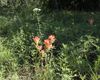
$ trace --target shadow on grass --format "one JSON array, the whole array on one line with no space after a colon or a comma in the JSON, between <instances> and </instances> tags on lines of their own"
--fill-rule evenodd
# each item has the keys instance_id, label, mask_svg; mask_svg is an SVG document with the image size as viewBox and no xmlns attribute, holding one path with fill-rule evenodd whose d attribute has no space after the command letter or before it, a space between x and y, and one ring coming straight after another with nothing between
<instances>
[{"instance_id":1,"label":"shadow on grass","mask_svg":"<svg viewBox=\"0 0 100 80\"><path fill-rule=\"evenodd\" d=\"M90 35L96 37L98 37L99 39L100 35L100 26L99 28L100 24L100 18L99 20L100 15L100 12L77 12L79 11L73 12L67 11L63 11L61 12L57 12L51 13L47 18L46 16L45 22L50 25L45 26L47 27L47 33L50 33L48 34L52 33L56 34L58 39L63 43L66 43L70 41L75 41L81 37L82 36L86 35ZM94 21L92 25L87 21L91 18L93 18Z\"/></svg>"}]
</instances>

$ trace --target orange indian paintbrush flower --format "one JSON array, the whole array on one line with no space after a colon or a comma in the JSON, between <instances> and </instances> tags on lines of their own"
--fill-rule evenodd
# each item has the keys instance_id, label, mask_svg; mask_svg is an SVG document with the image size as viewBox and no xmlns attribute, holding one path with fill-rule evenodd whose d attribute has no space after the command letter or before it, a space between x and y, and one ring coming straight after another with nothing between
<instances>
[{"instance_id":1,"label":"orange indian paintbrush flower","mask_svg":"<svg viewBox=\"0 0 100 80\"><path fill-rule=\"evenodd\" d=\"M51 44L50 43L49 39L45 39L47 40L44 40L44 44L47 45Z\"/></svg>"},{"instance_id":2,"label":"orange indian paintbrush flower","mask_svg":"<svg viewBox=\"0 0 100 80\"><path fill-rule=\"evenodd\" d=\"M33 39L36 44L38 45L38 44L40 40L41 39L37 36L36 35Z\"/></svg>"},{"instance_id":3,"label":"orange indian paintbrush flower","mask_svg":"<svg viewBox=\"0 0 100 80\"><path fill-rule=\"evenodd\" d=\"M53 48L52 44L51 44L49 39L45 39L47 40L44 40L44 42L46 49L50 49Z\"/></svg>"}]
</instances>

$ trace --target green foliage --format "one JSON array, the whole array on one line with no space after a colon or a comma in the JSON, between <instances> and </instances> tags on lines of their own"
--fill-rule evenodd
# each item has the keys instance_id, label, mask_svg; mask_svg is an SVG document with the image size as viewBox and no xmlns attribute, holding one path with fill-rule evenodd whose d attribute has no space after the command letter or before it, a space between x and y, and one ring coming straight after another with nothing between
<instances>
[{"instance_id":1,"label":"green foliage","mask_svg":"<svg viewBox=\"0 0 100 80\"><path fill-rule=\"evenodd\" d=\"M5 47L4 47L2 43L4 42L0 39L1 43L0 41L0 62L3 63L1 62L6 62L11 59L12 55L11 51Z\"/></svg>"},{"instance_id":2,"label":"green foliage","mask_svg":"<svg viewBox=\"0 0 100 80\"><path fill-rule=\"evenodd\" d=\"M72 43L72 42L69 44L63 44L63 48L60 50L63 51L59 54L60 58L59 60L60 60L59 62L61 66L62 69L63 67L62 71L62 75L64 74L63 71L65 71L67 76L71 77L70 76L74 78L80 76L81 79L82 76L81 75L85 76L85 79L90 79L90 75L94 75L94 79L91 80L95 80L97 79L97 75L99 74L95 73L96 72L98 71L96 70L99 70L98 62L99 64L98 60L97 62L96 59L97 59L97 56L100 55L98 49L99 47L100 49L99 45L96 44L99 44L99 39L91 36L85 35L87 36L82 37L77 41L79 42ZM67 72L69 72L70 71L70 68L72 72L73 70L73 73L70 72L70 74L69 76ZM96 68L95 67L96 71L94 70L94 67L92 66L96 65L97 67ZM67 71L66 72L66 68L68 68L69 71ZM97 64L94 64L95 60ZM69 78L68 80L70 80ZM77 76L74 76L75 75Z\"/></svg>"},{"instance_id":3,"label":"green foliage","mask_svg":"<svg viewBox=\"0 0 100 80\"><path fill-rule=\"evenodd\" d=\"M100 75L100 28L99 30L100 22L99 13L79 12L64 11L58 12L45 13L43 12L45 7L42 5L48 5L48 0L0 0L1 1L0 6L0 80L8 80L6 79L15 80L21 80L21 78L28 80L79 80L77 79L86 80L96 80L100 78L99 73ZM48 53L52 54L52 56L49 55L47 61L48 59L47 64L45 68L40 68L40 60L37 54L39 52L37 52L32 40L33 36L39 35L40 36L42 40L48 36L48 35L52 34L56 35L57 40L55 44L54 42L55 48ZM88 20L89 16L91 16L94 18L95 22L92 26L87 23L87 18ZM34 9L38 9L40 11L34 11Z\"/></svg>"},{"instance_id":4,"label":"green foliage","mask_svg":"<svg viewBox=\"0 0 100 80\"><path fill-rule=\"evenodd\" d=\"M5 43L6 41L6 39L0 37L0 42L1 40L0 45L0 79L5 80L5 78L9 76L10 72L11 74L17 69L17 65L16 60L14 57L12 52L10 48L7 47Z\"/></svg>"},{"instance_id":5,"label":"green foliage","mask_svg":"<svg viewBox=\"0 0 100 80\"><path fill-rule=\"evenodd\" d=\"M97 60L95 61L95 65L94 69L96 73L96 75L97 73L99 78L100 78L99 73L100 75L100 55L99 55Z\"/></svg>"},{"instance_id":6,"label":"green foliage","mask_svg":"<svg viewBox=\"0 0 100 80\"><path fill-rule=\"evenodd\" d=\"M58 65L61 71L60 76L61 74L61 80L72 80L73 74L72 69L70 69L70 68L69 65L70 67L69 63L68 58L69 60L69 55L68 50L69 52L69 46L66 44L67 45L63 44L63 48L62 48L58 58Z\"/></svg>"}]
</instances>

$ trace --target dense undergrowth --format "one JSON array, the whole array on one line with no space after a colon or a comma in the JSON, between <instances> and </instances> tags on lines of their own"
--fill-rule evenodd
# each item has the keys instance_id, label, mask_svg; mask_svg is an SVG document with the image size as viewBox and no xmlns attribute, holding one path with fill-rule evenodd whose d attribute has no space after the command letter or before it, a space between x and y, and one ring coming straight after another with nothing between
<instances>
[{"instance_id":1,"label":"dense undergrowth","mask_svg":"<svg viewBox=\"0 0 100 80\"><path fill-rule=\"evenodd\" d=\"M18 13L11 15L0 15L0 80L99 80L100 78L100 27L100 18L99 12L89 13L91 12L78 12L64 11L47 13L39 12L41 13L35 12L28 12L23 10L23 12L22 13ZM42 40L47 38L47 37L52 34L56 36L56 40L54 44L52 44L56 47L49 52L53 54L52 56L48 56L49 58L48 63L45 68L37 67L40 66L39 59L37 53L37 51L34 45L34 41L31 39L35 36L40 36ZM91 17L92 16L94 20L94 24L93 25L89 24L87 20ZM25 14L23 13L26 12Z\"/></svg>"}]
</instances>

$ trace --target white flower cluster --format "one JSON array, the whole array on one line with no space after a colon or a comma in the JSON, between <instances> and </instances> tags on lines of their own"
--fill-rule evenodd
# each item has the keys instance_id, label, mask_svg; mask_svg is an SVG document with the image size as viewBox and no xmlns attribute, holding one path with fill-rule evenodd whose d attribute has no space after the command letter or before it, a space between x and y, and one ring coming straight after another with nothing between
<instances>
[{"instance_id":1,"label":"white flower cluster","mask_svg":"<svg viewBox=\"0 0 100 80\"><path fill-rule=\"evenodd\" d=\"M34 8L33 11L36 12L40 12L42 10L38 8Z\"/></svg>"}]
</instances>

